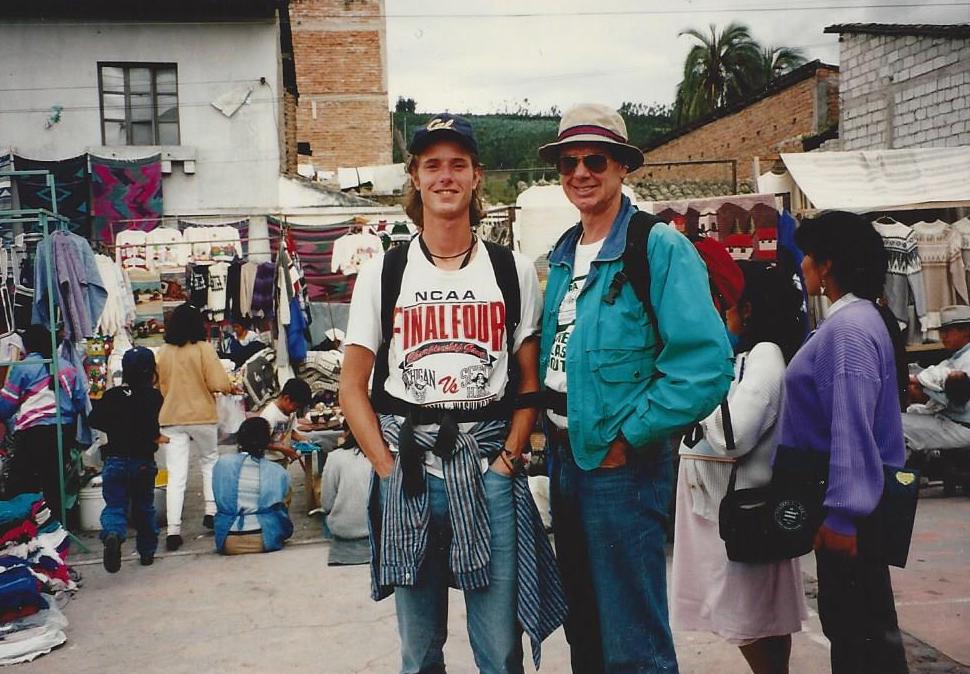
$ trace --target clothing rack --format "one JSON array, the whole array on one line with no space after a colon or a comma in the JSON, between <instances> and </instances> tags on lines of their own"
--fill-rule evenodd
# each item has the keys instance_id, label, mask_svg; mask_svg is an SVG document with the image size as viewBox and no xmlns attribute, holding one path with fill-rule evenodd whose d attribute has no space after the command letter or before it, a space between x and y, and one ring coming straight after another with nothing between
<instances>
[{"instance_id":1,"label":"clothing rack","mask_svg":"<svg viewBox=\"0 0 970 674\"><path fill-rule=\"evenodd\" d=\"M53 389L55 404L55 423L57 428L58 472L61 503L59 516L61 524L67 532L70 538L85 552L89 551L79 538L68 529L66 514L66 489L64 469L64 452L63 429L64 425L60 407L60 379L58 375L60 367L56 330L54 319L55 315L54 296L56 287L53 278L53 265L46 265L46 278L48 309L51 322L49 327L52 355L50 359L42 359L40 363L48 365L53 382ZM68 231L69 220L57 213L56 191L53 173L45 170L15 171L0 171L0 177L46 176L47 186L50 192L52 205L51 210L41 209L22 209L6 211L0 215L0 226L18 223L39 223L43 233L43 240L49 240L51 234L50 221L54 219L58 231ZM0 361L0 366L17 365L21 361Z\"/></svg>"}]
</instances>

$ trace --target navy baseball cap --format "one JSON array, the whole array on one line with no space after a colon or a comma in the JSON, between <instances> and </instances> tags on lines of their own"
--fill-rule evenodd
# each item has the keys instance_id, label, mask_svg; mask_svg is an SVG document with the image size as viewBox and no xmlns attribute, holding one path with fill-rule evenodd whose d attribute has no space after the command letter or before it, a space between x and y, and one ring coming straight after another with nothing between
<instances>
[{"instance_id":1,"label":"navy baseball cap","mask_svg":"<svg viewBox=\"0 0 970 674\"><path fill-rule=\"evenodd\" d=\"M147 348L139 346L132 348L125 352L122 358L122 372L141 373L145 373L154 371L156 364L155 358L153 352Z\"/></svg>"},{"instance_id":2,"label":"navy baseball cap","mask_svg":"<svg viewBox=\"0 0 970 674\"><path fill-rule=\"evenodd\" d=\"M479 153L476 139L471 124L463 118L449 113L442 113L432 117L425 126L415 131L408 149L409 153L413 155L420 154L432 143L442 140L452 140L457 142L467 149L471 154L477 157Z\"/></svg>"}]
</instances>

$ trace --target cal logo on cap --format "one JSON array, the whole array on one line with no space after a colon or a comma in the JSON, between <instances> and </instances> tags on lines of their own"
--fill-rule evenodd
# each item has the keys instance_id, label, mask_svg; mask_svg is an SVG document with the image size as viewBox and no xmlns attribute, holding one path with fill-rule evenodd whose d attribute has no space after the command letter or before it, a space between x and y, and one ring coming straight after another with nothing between
<instances>
[{"instance_id":1,"label":"cal logo on cap","mask_svg":"<svg viewBox=\"0 0 970 674\"><path fill-rule=\"evenodd\" d=\"M429 121L426 127L427 131L434 131L439 130L452 129L454 125L454 119L443 120L439 118Z\"/></svg>"}]
</instances>

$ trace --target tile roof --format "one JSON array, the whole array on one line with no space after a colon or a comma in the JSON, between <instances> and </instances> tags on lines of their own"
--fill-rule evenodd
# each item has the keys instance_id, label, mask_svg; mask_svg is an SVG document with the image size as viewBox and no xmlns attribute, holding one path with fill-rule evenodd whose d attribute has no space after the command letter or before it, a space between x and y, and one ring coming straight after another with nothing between
<instances>
[{"instance_id":1,"label":"tile roof","mask_svg":"<svg viewBox=\"0 0 970 674\"><path fill-rule=\"evenodd\" d=\"M872 34L902 36L945 37L950 38L970 38L970 23L958 24L890 24L868 23L855 23L851 24L834 24L825 28L823 33L852 34Z\"/></svg>"}]
</instances>

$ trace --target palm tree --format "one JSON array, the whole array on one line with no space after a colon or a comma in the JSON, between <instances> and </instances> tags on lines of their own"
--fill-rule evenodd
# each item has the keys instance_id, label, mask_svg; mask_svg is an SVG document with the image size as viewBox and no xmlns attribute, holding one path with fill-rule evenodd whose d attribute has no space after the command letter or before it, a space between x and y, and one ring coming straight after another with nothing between
<instances>
[{"instance_id":1,"label":"palm tree","mask_svg":"<svg viewBox=\"0 0 970 674\"><path fill-rule=\"evenodd\" d=\"M776 79L806 63L806 59L800 49L784 47L764 47L759 52L759 60L755 80L751 83L754 91L759 91L764 89Z\"/></svg>"},{"instance_id":2,"label":"palm tree","mask_svg":"<svg viewBox=\"0 0 970 674\"><path fill-rule=\"evenodd\" d=\"M684 124L745 97L751 90L752 83L757 80L761 49L751 36L748 28L744 25L733 22L719 33L714 23L709 26L710 34L706 35L695 29L684 30L678 35L687 35L700 42L692 47L685 61L683 79L677 88L674 110L675 120L678 124Z\"/></svg>"}]
</instances>

